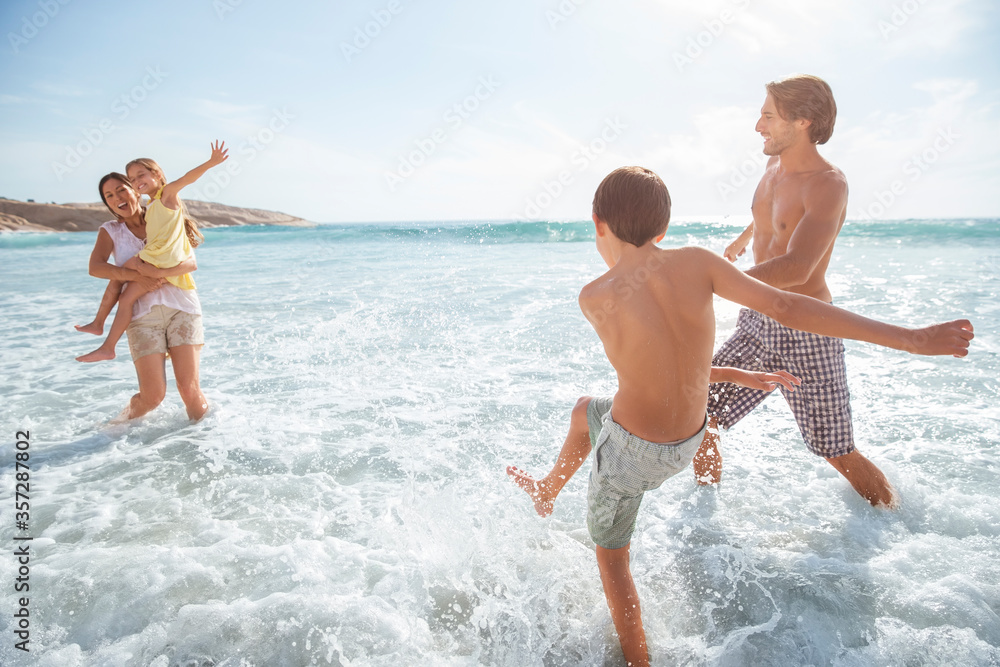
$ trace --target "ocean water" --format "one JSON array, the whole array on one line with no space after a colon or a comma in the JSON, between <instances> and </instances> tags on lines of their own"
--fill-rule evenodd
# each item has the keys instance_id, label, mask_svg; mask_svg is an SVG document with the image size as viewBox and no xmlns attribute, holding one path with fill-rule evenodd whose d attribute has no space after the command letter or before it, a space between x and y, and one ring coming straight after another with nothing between
<instances>
[{"instance_id":1,"label":"ocean water","mask_svg":"<svg viewBox=\"0 0 1000 667\"><path fill-rule=\"evenodd\" d=\"M152 415L125 426L108 425L137 387L124 342L115 361L83 366L72 359L97 344L71 327L93 317L105 283L85 275L94 234L0 234L3 351L0 355L0 665L296 666L300 665L597 666L622 664L585 523L588 463L561 494L552 517L543 520L503 472L509 463L542 475L555 459L576 397L613 393L615 381L599 341L575 305L578 290L603 271L589 222L321 226L314 229L239 228L207 230L197 277L208 332L200 376L212 410L200 423L190 424L171 382L167 399ZM698 488L687 471L646 496L631 549L654 665L998 665L1000 652L1000 220L912 220L848 224L837 245L829 276L838 305L906 326L968 316L978 334L967 359L928 358L848 341L848 362L858 447L894 481L904 503L897 513L870 508L830 466L807 452L784 402L777 395L724 437L725 477L718 489ZM695 244L721 251L740 229L735 223L674 223L663 246ZM30 518L27 531L15 528L15 444L20 430L30 433ZM30 654L16 649L19 598L28 597ZM30 592L14 592L21 544L30 544ZM738 308L718 303L718 343L732 331Z\"/></svg>"}]
</instances>

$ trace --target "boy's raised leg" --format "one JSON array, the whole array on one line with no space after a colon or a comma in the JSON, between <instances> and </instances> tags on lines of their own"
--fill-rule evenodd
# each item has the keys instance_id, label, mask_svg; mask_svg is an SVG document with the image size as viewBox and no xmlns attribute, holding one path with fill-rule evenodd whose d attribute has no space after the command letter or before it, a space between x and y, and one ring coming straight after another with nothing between
<instances>
[{"instance_id":1,"label":"boy's raised leg","mask_svg":"<svg viewBox=\"0 0 1000 667\"><path fill-rule=\"evenodd\" d=\"M597 559L602 582L612 618L627 664L631 667L649 667L649 658L638 596L630 570L629 557L630 544L618 549L606 549L600 546L596 546Z\"/></svg>"},{"instance_id":2,"label":"boy's raised leg","mask_svg":"<svg viewBox=\"0 0 1000 667\"><path fill-rule=\"evenodd\" d=\"M711 416L701 445L692 462L696 480L699 485L717 484L721 481L722 465L722 458L718 448L720 440L718 429L718 421L715 416Z\"/></svg>"},{"instance_id":3,"label":"boy's raised leg","mask_svg":"<svg viewBox=\"0 0 1000 667\"><path fill-rule=\"evenodd\" d=\"M592 397L582 397L577 402L572 412L569 431L553 468L543 479L536 480L521 470L513 466L507 466L506 473L532 498L537 513L544 518L552 513L555 500L562 488L577 471L589 455L591 447L587 417L587 410Z\"/></svg>"}]
</instances>

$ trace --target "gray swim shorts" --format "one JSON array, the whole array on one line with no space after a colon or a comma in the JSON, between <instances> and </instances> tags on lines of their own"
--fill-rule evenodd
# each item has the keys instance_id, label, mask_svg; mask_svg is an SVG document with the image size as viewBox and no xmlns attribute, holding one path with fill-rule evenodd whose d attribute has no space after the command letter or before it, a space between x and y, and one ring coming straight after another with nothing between
<instances>
[{"instance_id":1,"label":"gray swim shorts","mask_svg":"<svg viewBox=\"0 0 1000 667\"><path fill-rule=\"evenodd\" d=\"M828 458L838 457L855 451L843 340L790 329L755 311L743 309L738 316L736 332L720 348L713 359L713 366L728 366L754 371L786 370L801 379L801 384L793 393L781 388L807 446L814 454ZM748 414L771 393L726 383L710 385L708 413L717 417L720 427L728 429Z\"/></svg>"},{"instance_id":2,"label":"gray swim shorts","mask_svg":"<svg viewBox=\"0 0 1000 667\"><path fill-rule=\"evenodd\" d=\"M628 545L634 530L638 511L644 492L657 488L667 479L684 469L692 460L702 441L707 423L694 435L684 440L659 444L646 441L633 435L614 421L611 415L612 397L592 399L587 409L588 426L594 451L594 460L588 488L588 529L595 543L606 549L618 549Z\"/></svg>"},{"instance_id":3,"label":"gray swim shorts","mask_svg":"<svg viewBox=\"0 0 1000 667\"><path fill-rule=\"evenodd\" d=\"M165 353L171 348L188 345L204 345L204 335L201 315L189 313L162 305L155 305L149 313L131 321L126 331L133 362L144 356L155 353Z\"/></svg>"}]
</instances>

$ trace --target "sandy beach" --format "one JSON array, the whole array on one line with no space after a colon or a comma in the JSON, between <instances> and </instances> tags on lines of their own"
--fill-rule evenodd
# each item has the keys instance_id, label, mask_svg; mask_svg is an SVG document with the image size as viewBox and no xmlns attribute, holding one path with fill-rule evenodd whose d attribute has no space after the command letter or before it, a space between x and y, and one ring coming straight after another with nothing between
<instances>
[{"instance_id":1,"label":"sandy beach","mask_svg":"<svg viewBox=\"0 0 1000 667\"><path fill-rule=\"evenodd\" d=\"M46 232L95 231L105 222L113 217L102 203L71 203L65 204L24 202L0 197L0 230ZM233 207L211 202L185 201L189 213L203 228L248 225L273 225L303 227L312 227L313 223L297 217L278 212L256 209Z\"/></svg>"}]
</instances>

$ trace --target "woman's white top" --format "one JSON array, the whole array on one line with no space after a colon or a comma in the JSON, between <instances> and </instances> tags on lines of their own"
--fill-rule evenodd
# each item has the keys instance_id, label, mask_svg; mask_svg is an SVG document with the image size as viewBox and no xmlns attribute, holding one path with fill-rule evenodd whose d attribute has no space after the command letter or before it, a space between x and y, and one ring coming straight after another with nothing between
<instances>
[{"instance_id":1,"label":"woman's white top","mask_svg":"<svg viewBox=\"0 0 1000 667\"><path fill-rule=\"evenodd\" d=\"M133 306L132 318L136 319L149 313L154 305L162 305L192 314L201 314L201 306L196 290L183 290L169 283L165 283L159 288L140 297ZM103 224L100 228L107 231L114 244L113 256L115 264L120 267L141 251L146 242L136 237L123 221L113 220Z\"/></svg>"}]
</instances>

